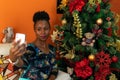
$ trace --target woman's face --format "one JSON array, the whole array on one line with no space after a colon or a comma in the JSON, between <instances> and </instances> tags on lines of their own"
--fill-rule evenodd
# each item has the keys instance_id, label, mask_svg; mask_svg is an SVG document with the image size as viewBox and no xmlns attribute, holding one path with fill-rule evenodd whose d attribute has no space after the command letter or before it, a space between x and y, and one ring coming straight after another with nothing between
<instances>
[{"instance_id":1,"label":"woman's face","mask_svg":"<svg viewBox=\"0 0 120 80\"><path fill-rule=\"evenodd\" d=\"M50 27L49 23L45 20L41 20L37 21L34 27L34 29L37 39L42 41L46 41L49 35L50 31Z\"/></svg>"}]
</instances>

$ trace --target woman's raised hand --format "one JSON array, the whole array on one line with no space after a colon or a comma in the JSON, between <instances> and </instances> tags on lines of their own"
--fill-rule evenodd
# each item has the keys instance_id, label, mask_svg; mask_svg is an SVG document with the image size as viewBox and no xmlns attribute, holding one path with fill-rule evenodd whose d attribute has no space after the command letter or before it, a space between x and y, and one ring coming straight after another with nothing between
<instances>
[{"instance_id":1,"label":"woman's raised hand","mask_svg":"<svg viewBox=\"0 0 120 80\"><path fill-rule=\"evenodd\" d=\"M9 57L12 62L14 62L24 54L26 50L26 43L24 43L20 45L20 40L16 41L18 42L15 41L13 42L11 47L10 50Z\"/></svg>"}]
</instances>

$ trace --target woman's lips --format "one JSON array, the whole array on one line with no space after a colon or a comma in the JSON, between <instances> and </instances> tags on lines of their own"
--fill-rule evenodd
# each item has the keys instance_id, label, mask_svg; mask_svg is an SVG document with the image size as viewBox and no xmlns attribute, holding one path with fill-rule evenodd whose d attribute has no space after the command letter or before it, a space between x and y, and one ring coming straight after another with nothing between
<instances>
[{"instance_id":1,"label":"woman's lips","mask_svg":"<svg viewBox=\"0 0 120 80\"><path fill-rule=\"evenodd\" d=\"M39 36L43 39L45 39L47 37L45 36Z\"/></svg>"}]
</instances>

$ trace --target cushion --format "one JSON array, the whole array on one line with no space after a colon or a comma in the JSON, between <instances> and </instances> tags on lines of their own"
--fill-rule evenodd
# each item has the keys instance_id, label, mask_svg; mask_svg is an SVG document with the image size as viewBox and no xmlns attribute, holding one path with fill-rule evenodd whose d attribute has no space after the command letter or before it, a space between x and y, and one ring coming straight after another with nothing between
<instances>
[{"instance_id":1,"label":"cushion","mask_svg":"<svg viewBox=\"0 0 120 80\"><path fill-rule=\"evenodd\" d=\"M0 44L0 80L18 80L20 73L21 70L17 68L13 67L13 64L9 62L9 52L11 45L11 43L6 43L4 44Z\"/></svg>"},{"instance_id":2,"label":"cushion","mask_svg":"<svg viewBox=\"0 0 120 80\"><path fill-rule=\"evenodd\" d=\"M69 74L65 72L59 70L57 78L54 80L71 80L71 78Z\"/></svg>"},{"instance_id":3,"label":"cushion","mask_svg":"<svg viewBox=\"0 0 120 80\"><path fill-rule=\"evenodd\" d=\"M12 44L10 43L3 43L5 44L0 44L0 55L4 55L5 56L9 55L9 51L11 47Z\"/></svg>"}]
</instances>

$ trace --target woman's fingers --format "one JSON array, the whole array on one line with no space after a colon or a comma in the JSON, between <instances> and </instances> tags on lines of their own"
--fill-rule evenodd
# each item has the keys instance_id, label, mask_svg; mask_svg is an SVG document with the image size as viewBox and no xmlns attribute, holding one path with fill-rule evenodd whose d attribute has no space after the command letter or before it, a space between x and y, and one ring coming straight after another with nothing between
<instances>
[{"instance_id":1,"label":"woman's fingers","mask_svg":"<svg viewBox=\"0 0 120 80\"><path fill-rule=\"evenodd\" d=\"M16 51L15 55L19 57L23 55L25 53L26 49L26 48L25 44L21 44L23 45L20 45Z\"/></svg>"},{"instance_id":2,"label":"woman's fingers","mask_svg":"<svg viewBox=\"0 0 120 80\"><path fill-rule=\"evenodd\" d=\"M19 57L23 55L25 53L26 47L26 43L19 45L20 41L16 41L18 42L13 42L12 46L10 50L10 58L14 61Z\"/></svg>"}]
</instances>

